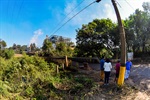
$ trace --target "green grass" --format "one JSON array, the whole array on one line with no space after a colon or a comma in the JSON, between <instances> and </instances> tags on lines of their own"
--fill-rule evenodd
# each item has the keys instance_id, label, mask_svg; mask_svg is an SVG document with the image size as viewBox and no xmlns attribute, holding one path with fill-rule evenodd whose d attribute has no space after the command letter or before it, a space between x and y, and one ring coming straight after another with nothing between
<instances>
[{"instance_id":1,"label":"green grass","mask_svg":"<svg viewBox=\"0 0 150 100\"><path fill-rule=\"evenodd\" d=\"M66 98L66 96L71 95L74 97L78 97L84 95L88 90L84 91L84 89L88 87L88 89L92 87L93 85L93 81L87 77L80 75L77 71L77 69L72 66L64 70L60 70L62 69L60 66L59 70L60 69L59 73L57 75L56 70L56 64L52 63L48 63L43 59L37 56L32 56L30 57L26 55L22 56L24 57L17 58L5 59L0 57L1 62L0 65L1 68L0 73L1 74L0 81L0 94L4 97L6 98L19 100L24 99L39 100L44 99L59 99L63 98L62 99ZM14 94L15 96L8 96ZM78 76L78 77L75 76L79 75Z\"/></svg>"}]
</instances>

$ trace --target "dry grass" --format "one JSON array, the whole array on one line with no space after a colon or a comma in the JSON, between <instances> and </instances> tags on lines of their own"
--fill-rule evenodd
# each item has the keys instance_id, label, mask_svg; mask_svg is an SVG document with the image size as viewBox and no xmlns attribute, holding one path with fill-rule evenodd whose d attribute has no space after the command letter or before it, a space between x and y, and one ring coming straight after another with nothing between
<instances>
[{"instance_id":1,"label":"dry grass","mask_svg":"<svg viewBox=\"0 0 150 100\"><path fill-rule=\"evenodd\" d=\"M23 57L23 55L21 54L15 54L14 57Z\"/></svg>"}]
</instances>

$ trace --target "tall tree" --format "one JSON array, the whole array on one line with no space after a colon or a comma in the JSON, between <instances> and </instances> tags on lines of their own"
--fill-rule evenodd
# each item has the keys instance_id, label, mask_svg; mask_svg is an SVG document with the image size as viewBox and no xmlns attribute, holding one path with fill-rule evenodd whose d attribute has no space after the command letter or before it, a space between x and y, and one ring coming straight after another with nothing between
<instances>
[{"instance_id":1,"label":"tall tree","mask_svg":"<svg viewBox=\"0 0 150 100\"><path fill-rule=\"evenodd\" d=\"M14 51L15 50L17 49L17 45L14 43L12 47Z\"/></svg>"},{"instance_id":2,"label":"tall tree","mask_svg":"<svg viewBox=\"0 0 150 100\"><path fill-rule=\"evenodd\" d=\"M2 49L6 47L7 45L5 41L0 39L0 49Z\"/></svg>"},{"instance_id":3,"label":"tall tree","mask_svg":"<svg viewBox=\"0 0 150 100\"><path fill-rule=\"evenodd\" d=\"M63 56L67 55L68 56L72 56L74 52L72 51L75 51L71 48L75 45L74 44L73 42L67 42L67 43L64 41L60 42L57 42L56 45L55 52L56 50L55 55L56 56Z\"/></svg>"},{"instance_id":4,"label":"tall tree","mask_svg":"<svg viewBox=\"0 0 150 100\"><path fill-rule=\"evenodd\" d=\"M130 26L134 26L132 22L132 20L130 20L126 19L123 24L124 24L124 27L126 34L125 33L126 37L127 49L128 52L131 52L133 49L133 45L137 44L135 43L135 39L134 28L130 28ZM133 16L130 16L131 19L133 19Z\"/></svg>"},{"instance_id":5,"label":"tall tree","mask_svg":"<svg viewBox=\"0 0 150 100\"><path fill-rule=\"evenodd\" d=\"M94 22L91 22L86 25L82 25L82 28L77 30L76 29L77 34L76 39L77 40L76 43L77 44L76 48L77 56L90 56L94 57L95 56L99 56L99 57L103 55L106 55L108 58L108 56L112 56L112 52L111 51L114 46L114 44L120 44L118 43L114 43L117 42L113 40L116 40L111 38L113 38L113 34L115 33L114 29L116 29L116 25L109 19L104 19L98 20L100 19L96 19L94 20L92 21Z\"/></svg>"},{"instance_id":6,"label":"tall tree","mask_svg":"<svg viewBox=\"0 0 150 100\"><path fill-rule=\"evenodd\" d=\"M149 35L150 29L150 11L149 13L150 9L150 2L148 3L143 3L143 5L144 11L142 11L138 9L136 10L134 14L130 15L128 19L126 21L126 27L125 25L127 33L126 38L127 36L127 42L128 48L131 47L133 47L133 51L136 52L145 52L146 46L145 48L146 44L150 43L148 42L150 39L150 33Z\"/></svg>"},{"instance_id":7,"label":"tall tree","mask_svg":"<svg viewBox=\"0 0 150 100\"><path fill-rule=\"evenodd\" d=\"M31 42L30 47L31 52L35 52L36 48L36 44L34 43L32 43Z\"/></svg>"},{"instance_id":8,"label":"tall tree","mask_svg":"<svg viewBox=\"0 0 150 100\"><path fill-rule=\"evenodd\" d=\"M51 54L53 50L52 42L47 38L46 38L43 43L42 49L45 54Z\"/></svg>"}]
</instances>

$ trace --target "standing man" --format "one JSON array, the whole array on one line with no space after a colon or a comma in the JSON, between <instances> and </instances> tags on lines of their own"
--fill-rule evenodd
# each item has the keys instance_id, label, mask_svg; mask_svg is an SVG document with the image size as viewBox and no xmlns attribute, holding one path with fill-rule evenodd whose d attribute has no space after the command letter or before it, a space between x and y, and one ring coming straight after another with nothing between
<instances>
[{"instance_id":1,"label":"standing man","mask_svg":"<svg viewBox=\"0 0 150 100\"><path fill-rule=\"evenodd\" d=\"M125 77L125 81L127 79L128 80L130 72L132 65L132 63L129 58L128 61L126 63L126 68Z\"/></svg>"},{"instance_id":2,"label":"standing man","mask_svg":"<svg viewBox=\"0 0 150 100\"><path fill-rule=\"evenodd\" d=\"M104 56L102 56L102 59L100 61L100 81L104 81L104 62L105 64Z\"/></svg>"}]
</instances>

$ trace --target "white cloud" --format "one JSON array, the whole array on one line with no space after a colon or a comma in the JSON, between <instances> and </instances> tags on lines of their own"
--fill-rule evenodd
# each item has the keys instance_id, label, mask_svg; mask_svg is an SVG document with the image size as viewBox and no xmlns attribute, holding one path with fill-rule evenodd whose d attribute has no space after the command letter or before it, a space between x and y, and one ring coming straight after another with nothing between
<instances>
[{"instance_id":1,"label":"white cloud","mask_svg":"<svg viewBox=\"0 0 150 100\"><path fill-rule=\"evenodd\" d=\"M96 3L95 3L90 6L81 12L76 16L69 22L69 25L74 26L79 26L79 27L83 24L87 24L89 22L93 21L93 19L99 18L97 19L105 18L109 18L113 20L116 20L116 17L112 7L110 3L111 2L102 1L104 2ZM67 20L72 17L80 11L85 7L92 2L93 2L93 0L89 0L84 2L78 7L79 8L75 10L70 14L69 15L67 19ZM73 0L71 3L67 3L66 5L66 9L65 7L64 12L66 15L76 7L78 3L77 4L77 0Z\"/></svg>"},{"instance_id":2,"label":"white cloud","mask_svg":"<svg viewBox=\"0 0 150 100\"><path fill-rule=\"evenodd\" d=\"M87 24L97 18L97 19L108 18L112 20L113 22L117 22L117 20L114 8L112 4L111 0L102 0L101 2L92 4L92 5L85 9L72 19L65 25L64 25L62 30L57 33L58 34L65 35L67 31L68 34L67 35L69 38L70 36L72 40L75 41L76 32L75 31L76 29L81 28L82 24ZM131 14L135 13L134 12L137 8L142 9L142 3L150 0L127 0L127 2L124 0L115 0L118 2L117 5L118 8L120 13L121 18L124 19L128 18L130 15ZM64 15L68 15L70 12L69 16L68 16L63 23L70 19L71 18L85 7L95 0L86 0L78 7L74 11L70 13L79 3L79 0L68 0L68 2L66 2L66 5L64 9ZM80 0L81 3L82 0Z\"/></svg>"},{"instance_id":3,"label":"white cloud","mask_svg":"<svg viewBox=\"0 0 150 100\"><path fill-rule=\"evenodd\" d=\"M105 18L109 18L115 22L117 21L116 15L114 9L112 5L111 0L102 0L101 2L92 4L92 5L87 8L80 13L71 20L68 24L72 26L81 26L83 24L87 24L87 23L92 21L94 19L99 18L97 19ZM138 8L142 10L142 4L143 2L147 2L150 1L150 0L125 0L127 1L123 0L115 0L117 1L117 5L120 13L121 18L124 19L128 18L130 14L133 14L135 10L136 9ZM73 1L66 4L66 8L64 10L65 15L67 15L70 11L76 7L79 2L76 2L79 0L73 0ZM92 2L94 1L92 0L87 0L89 1L84 1L79 7L70 14L69 15L67 20L79 12L79 11Z\"/></svg>"},{"instance_id":4,"label":"white cloud","mask_svg":"<svg viewBox=\"0 0 150 100\"><path fill-rule=\"evenodd\" d=\"M38 40L39 36L43 34L42 30L41 29L37 29L39 30L34 31L34 34L30 41L30 45L32 43L36 43L34 44L38 45Z\"/></svg>"},{"instance_id":5,"label":"white cloud","mask_svg":"<svg viewBox=\"0 0 150 100\"><path fill-rule=\"evenodd\" d=\"M108 18L109 18L114 21L116 21L117 20L114 9L115 8L111 7L113 6L108 3L107 3L103 6L106 8L103 9L106 15L103 17Z\"/></svg>"},{"instance_id":6,"label":"white cloud","mask_svg":"<svg viewBox=\"0 0 150 100\"><path fill-rule=\"evenodd\" d=\"M74 9L77 4L76 0L71 1L73 2L69 2L66 4L66 8L64 10L67 16L67 14L68 14Z\"/></svg>"},{"instance_id":7,"label":"white cloud","mask_svg":"<svg viewBox=\"0 0 150 100\"><path fill-rule=\"evenodd\" d=\"M131 13L132 14L133 14L137 8L138 9L143 10L142 6L143 2L150 2L150 0L117 0L119 4L118 5L122 6L120 7L118 6L120 13L122 19L125 19L129 17Z\"/></svg>"}]
</instances>

